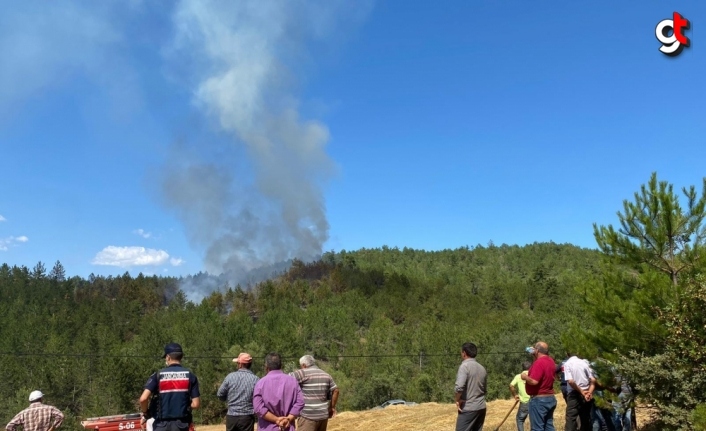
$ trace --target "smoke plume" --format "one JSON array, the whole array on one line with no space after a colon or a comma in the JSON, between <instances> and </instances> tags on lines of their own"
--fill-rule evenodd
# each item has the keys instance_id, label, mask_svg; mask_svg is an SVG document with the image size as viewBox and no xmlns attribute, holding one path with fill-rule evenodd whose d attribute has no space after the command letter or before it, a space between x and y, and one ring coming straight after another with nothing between
<instances>
[{"instance_id":1,"label":"smoke plume","mask_svg":"<svg viewBox=\"0 0 706 431\"><path fill-rule=\"evenodd\" d=\"M293 89L309 59L305 47L335 36L342 26L363 17L369 8L363 2L328 0L305 1L293 0L182 0L177 6L174 17L177 30L172 55L178 58L188 58L187 69L192 79L194 102L228 137L222 141L198 142L201 151L181 142L176 144L166 168L162 187L166 204L173 209L184 223L191 243L204 250L205 268L208 272L241 274L259 267L296 258L307 260L319 256L330 232L322 190L337 169L325 150L330 137L327 127L318 121L302 119Z\"/></svg>"}]
</instances>

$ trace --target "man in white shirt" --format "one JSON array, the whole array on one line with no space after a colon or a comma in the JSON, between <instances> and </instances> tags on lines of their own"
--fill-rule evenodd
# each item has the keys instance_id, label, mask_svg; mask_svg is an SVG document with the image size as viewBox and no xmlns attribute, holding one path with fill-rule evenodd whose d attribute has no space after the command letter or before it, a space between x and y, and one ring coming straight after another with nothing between
<instances>
[{"instance_id":1,"label":"man in white shirt","mask_svg":"<svg viewBox=\"0 0 706 431\"><path fill-rule=\"evenodd\" d=\"M566 422L565 431L588 431L592 429L591 420L591 412L596 381L592 370L588 362L574 355L568 359L564 365L564 374L568 385L567 392Z\"/></svg>"}]
</instances>

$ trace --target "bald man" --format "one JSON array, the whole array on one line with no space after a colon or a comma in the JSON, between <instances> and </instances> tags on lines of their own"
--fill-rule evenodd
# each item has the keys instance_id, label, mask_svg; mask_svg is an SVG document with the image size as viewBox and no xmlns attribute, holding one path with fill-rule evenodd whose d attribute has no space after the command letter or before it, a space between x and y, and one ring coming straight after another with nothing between
<instances>
[{"instance_id":1,"label":"bald man","mask_svg":"<svg viewBox=\"0 0 706 431\"><path fill-rule=\"evenodd\" d=\"M531 425L531 431L555 431L553 420L553 414L557 404L553 389L554 377L556 366L554 361L549 354L549 347L546 342L540 341L534 345L532 354L535 359L527 374L522 374L521 377L526 383L526 392L530 396L529 409L529 413Z\"/></svg>"}]
</instances>

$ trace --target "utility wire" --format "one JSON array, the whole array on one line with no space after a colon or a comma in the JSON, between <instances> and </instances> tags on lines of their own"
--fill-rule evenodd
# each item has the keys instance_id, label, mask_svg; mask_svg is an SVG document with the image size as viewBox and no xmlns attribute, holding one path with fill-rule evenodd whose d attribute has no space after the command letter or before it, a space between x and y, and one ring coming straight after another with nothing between
<instances>
[{"instance_id":1,"label":"utility wire","mask_svg":"<svg viewBox=\"0 0 706 431\"><path fill-rule=\"evenodd\" d=\"M142 358L161 359L160 355L124 355L102 354L74 353L29 352L0 352L0 356L29 357L62 357L85 358L110 358L114 359L121 358ZM442 357L459 356L456 352L452 353L430 354L419 352L420 353L400 354L362 355L331 355L331 357L340 358L374 358L407 357ZM185 355L185 359L232 359L232 356L200 355ZM526 351L510 351L506 352L496 352L478 353L479 356L492 355L507 355L526 354ZM299 357L282 357L282 359L299 359Z\"/></svg>"}]
</instances>

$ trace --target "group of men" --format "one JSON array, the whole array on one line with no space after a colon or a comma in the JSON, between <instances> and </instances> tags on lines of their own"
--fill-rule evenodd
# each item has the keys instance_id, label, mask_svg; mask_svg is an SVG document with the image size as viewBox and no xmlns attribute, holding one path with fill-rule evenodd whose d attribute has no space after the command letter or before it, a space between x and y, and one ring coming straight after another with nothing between
<instances>
[{"instance_id":1,"label":"group of men","mask_svg":"<svg viewBox=\"0 0 706 431\"><path fill-rule=\"evenodd\" d=\"M535 357L535 362L531 365L527 362L523 364L523 372L515 377L510 384L510 392L520 404L516 417L518 431L524 431L524 422L529 415L533 430L554 430L553 419L553 412L556 407L556 401L553 391L554 378L559 378L562 395L566 403L566 431L630 431L632 425L628 403L629 387L624 381L619 390L610 389L621 394L618 401L614 403L614 415L603 415L600 408L595 405L594 398L600 388L596 379L596 374L588 361L572 354L567 354L567 358L557 367L549 355L548 345L542 341L527 350ZM543 400L538 398L548 398Z\"/></svg>"},{"instance_id":2,"label":"group of men","mask_svg":"<svg viewBox=\"0 0 706 431\"><path fill-rule=\"evenodd\" d=\"M228 404L228 412L226 418L226 431L253 431L255 417L258 417L258 430L294 429L294 422L297 417L297 430L312 431L326 431L328 419L334 416L339 393L337 386L331 376L316 366L316 361L310 354L299 358L300 369L290 374L286 374L281 371L281 356L276 353L269 353L265 359L266 374L261 380L251 371L252 357L247 353L242 353L232 361L238 363L238 370L228 375L219 388L217 396Z\"/></svg>"},{"instance_id":3,"label":"group of men","mask_svg":"<svg viewBox=\"0 0 706 431\"><path fill-rule=\"evenodd\" d=\"M619 375L615 375L616 386L604 386L598 383L598 375L590 362L576 355L567 352L566 358L557 368L556 373L561 382L561 388L562 394L567 403L567 413L570 402L573 410L578 410L577 414L581 419L589 422L593 425L584 429L595 431L629 431L635 428L634 417L633 394L632 389L625 379ZM575 393L577 385L582 391L587 387L591 394L591 399L577 406ZM614 394L612 401L608 401L605 395L605 390ZM601 401L600 405L593 400Z\"/></svg>"},{"instance_id":4,"label":"group of men","mask_svg":"<svg viewBox=\"0 0 706 431\"><path fill-rule=\"evenodd\" d=\"M265 376L259 379L251 369L253 360L249 353L242 353L232 361L237 364L238 370L228 374L217 391L218 398L227 402L226 431L253 431L256 419L260 431L294 431L295 427L299 431L326 431L328 419L335 415L339 391L331 376L316 366L315 359L308 354L299 359L301 369L286 375L282 370L282 357L274 351L265 357ZM200 393L198 379L192 372L181 365L183 350L179 344L171 343L165 346L164 356L166 367L150 376L140 399L143 430L150 418L154 419L151 428L155 431L187 431L192 423L192 410L200 408Z\"/></svg>"},{"instance_id":5,"label":"group of men","mask_svg":"<svg viewBox=\"0 0 706 431\"><path fill-rule=\"evenodd\" d=\"M265 358L265 376L259 379L251 369L253 358L249 353L242 353L232 361L237 364L238 370L227 375L217 392L218 398L227 402L226 431L253 431L256 419L259 431L294 431L297 418L296 430L301 431L326 431L329 418L335 416L339 390L331 376L316 366L316 361L310 354L300 358L300 369L290 374L282 373L282 357L277 353L270 353ZM164 349L165 367L150 376L139 399L141 411L141 428L156 431L193 431L192 411L200 407L200 390L197 376L181 364L184 354L181 345L169 342ZM6 431L15 431L17 427L22 427L24 431L54 431L62 425L64 416L59 409L43 403L44 394L36 389L29 396L30 406L16 415L6 426Z\"/></svg>"},{"instance_id":6,"label":"group of men","mask_svg":"<svg viewBox=\"0 0 706 431\"><path fill-rule=\"evenodd\" d=\"M553 420L553 413L556 407L556 399L553 391L555 363L549 355L549 348L545 342L538 342L531 352L535 359L531 366L527 365L528 370L519 375L522 389L517 394L519 400L521 395L527 401L518 411L518 428L523 431L524 415L529 415L533 431L554 431ZM487 384L487 374L485 368L476 361L477 347L474 343L464 343L461 349L461 356L463 360L459 367L455 384L455 397L458 413L456 425L456 431L482 431L486 413L485 397Z\"/></svg>"},{"instance_id":7,"label":"group of men","mask_svg":"<svg viewBox=\"0 0 706 431\"><path fill-rule=\"evenodd\" d=\"M554 391L554 385L557 372L557 365L549 354L549 345L541 340L527 350L534 358L533 362L522 363L523 371L516 375L510 384L510 391L519 404L516 421L518 431L524 431L524 422L529 416L532 431L555 431L553 418L557 403ZM456 431L482 431L486 413L485 397L487 381L486 369L476 361L477 347L474 343L465 343L461 349L462 362L459 367L455 384L455 400L458 411ZM563 377L562 390L566 404L566 431L600 431L595 428L592 416L595 412L593 398L597 387L596 376L589 362L574 355L570 355L562 364L561 369ZM608 431L631 431L630 417L623 414L613 416ZM629 392L629 387L621 390Z\"/></svg>"},{"instance_id":8,"label":"group of men","mask_svg":"<svg viewBox=\"0 0 706 431\"><path fill-rule=\"evenodd\" d=\"M253 360L249 353L241 353L233 360L237 365L237 371L228 374L217 391L218 398L227 403L226 431L253 431L256 420L260 431L294 431L296 426L297 431L326 431L328 419L335 416L339 390L331 376L316 366L316 360L308 354L300 358L300 369L289 374L282 373L282 357L274 351L265 357L265 376L259 379L251 369ZM553 416L557 403L554 392L555 377L561 375L561 386L566 405L566 431L586 431L594 429L592 415L595 411L593 399L597 386L596 375L589 362L571 354L558 368L551 356L547 342L540 341L527 350L535 361L522 363L523 371L512 380L509 390L520 405L516 417L518 431L524 431L524 422L529 416L532 431L554 431ZM170 343L165 346L163 357L166 367L151 375L145 386L139 401L142 414L141 425L144 430L149 420L152 431L189 431L193 425L192 411L200 407L200 392L198 379L194 373L181 365L184 353L180 344ZM487 371L476 359L478 351L476 344L468 342L461 346L462 363L459 367L455 383L455 401L458 413L455 431L482 431L486 415ZM43 392L34 391L29 396L30 406L19 413L7 424L6 431L14 431L19 425L26 431L52 431L61 426L65 416L53 406L43 404ZM631 429L630 417L624 414L614 416L609 430L627 431ZM623 380L622 392L630 391Z\"/></svg>"}]
</instances>

